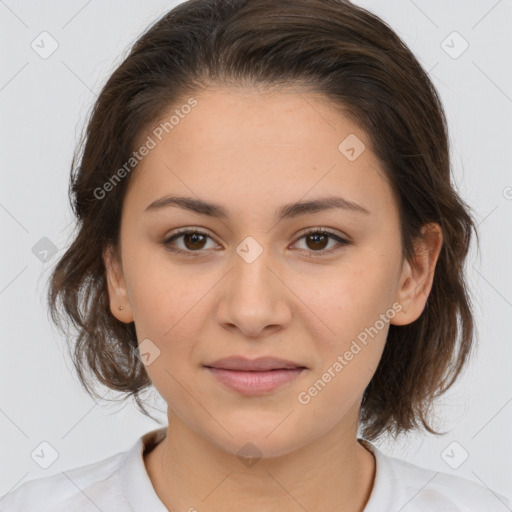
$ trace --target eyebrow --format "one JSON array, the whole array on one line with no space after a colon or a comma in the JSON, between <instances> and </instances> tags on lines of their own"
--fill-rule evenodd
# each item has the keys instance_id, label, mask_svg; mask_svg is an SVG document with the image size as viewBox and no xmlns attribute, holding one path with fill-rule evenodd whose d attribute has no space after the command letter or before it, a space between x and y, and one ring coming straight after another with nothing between
<instances>
[{"instance_id":1,"label":"eyebrow","mask_svg":"<svg viewBox=\"0 0 512 512\"><path fill-rule=\"evenodd\" d=\"M368 214L372 213L362 206L358 204L341 197L333 196L329 196L308 201L302 201L286 204L277 209L274 213L275 217L279 220L297 217L301 215L315 213L330 209L339 208L358 213ZM229 216L229 211L220 205L195 198L174 196L165 196L156 200L146 207L145 213L159 211L171 207L178 207L198 214L226 220Z\"/></svg>"}]
</instances>

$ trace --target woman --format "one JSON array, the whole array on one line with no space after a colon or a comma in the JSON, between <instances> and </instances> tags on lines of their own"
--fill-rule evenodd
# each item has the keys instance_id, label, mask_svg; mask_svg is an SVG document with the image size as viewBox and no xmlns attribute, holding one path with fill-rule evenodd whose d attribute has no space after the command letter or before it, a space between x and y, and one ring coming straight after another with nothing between
<instances>
[{"instance_id":1,"label":"woman","mask_svg":"<svg viewBox=\"0 0 512 512\"><path fill-rule=\"evenodd\" d=\"M443 510L503 510L511 501L472 481L419 467L383 454L370 442L386 434L396 435L422 428L435 434L428 417L434 399L450 387L466 364L473 344L473 317L462 269L475 225L467 207L451 186L446 121L440 100L426 73L396 34L376 16L344 0L188 0L170 11L142 36L102 90L89 123L84 148L72 171L72 203L80 226L75 239L54 270L48 296L54 321L62 327L60 308L79 330L72 355L84 387L94 395L93 380L133 397L146 414L139 392L153 385L168 404L168 426L145 434L127 451L91 465L27 483L1 500L2 510L205 511L341 510L348 512Z\"/></svg>"}]
</instances>

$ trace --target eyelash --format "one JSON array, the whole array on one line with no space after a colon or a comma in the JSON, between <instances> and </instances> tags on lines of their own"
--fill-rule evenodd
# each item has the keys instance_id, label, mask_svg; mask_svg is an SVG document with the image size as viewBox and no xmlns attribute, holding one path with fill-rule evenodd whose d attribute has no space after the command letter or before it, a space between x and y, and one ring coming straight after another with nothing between
<instances>
[{"instance_id":1,"label":"eyelash","mask_svg":"<svg viewBox=\"0 0 512 512\"><path fill-rule=\"evenodd\" d=\"M309 250L308 253L308 257L324 256L329 255L341 247L353 244L352 242L324 228L310 228L297 239L297 242L309 235L314 234L326 235L330 238L338 242L338 245L328 250L313 251ZM206 233L193 228L185 228L176 232L162 241L161 244L167 249L173 252L184 254L191 257L199 257L203 255L204 250L193 251L178 249L170 244L182 235L189 234L198 234L203 235L211 239L211 237Z\"/></svg>"}]
</instances>

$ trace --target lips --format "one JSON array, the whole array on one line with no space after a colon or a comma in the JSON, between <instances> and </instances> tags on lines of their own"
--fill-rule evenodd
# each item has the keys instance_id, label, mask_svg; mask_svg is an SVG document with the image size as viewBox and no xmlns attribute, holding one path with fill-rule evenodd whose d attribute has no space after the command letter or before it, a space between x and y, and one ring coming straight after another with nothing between
<instances>
[{"instance_id":1,"label":"lips","mask_svg":"<svg viewBox=\"0 0 512 512\"><path fill-rule=\"evenodd\" d=\"M253 372L262 372L276 370L281 370L302 369L306 368L305 366L293 361L272 357L262 357L255 359L249 359L239 356L231 356L231 357L220 359L204 366L210 368L214 368L227 370Z\"/></svg>"},{"instance_id":2,"label":"lips","mask_svg":"<svg viewBox=\"0 0 512 512\"><path fill-rule=\"evenodd\" d=\"M248 396L263 395L276 391L283 386L289 385L305 372L307 368L299 363L293 361L272 357L261 357L253 360L238 356L234 356L218 360L203 366L209 373L226 388L237 393Z\"/></svg>"}]
</instances>

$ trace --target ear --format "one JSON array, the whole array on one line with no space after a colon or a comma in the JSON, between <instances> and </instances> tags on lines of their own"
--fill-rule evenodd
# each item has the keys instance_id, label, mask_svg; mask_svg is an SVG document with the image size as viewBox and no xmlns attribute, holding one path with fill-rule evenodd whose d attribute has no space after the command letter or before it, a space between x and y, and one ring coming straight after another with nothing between
<instances>
[{"instance_id":1,"label":"ear","mask_svg":"<svg viewBox=\"0 0 512 512\"><path fill-rule=\"evenodd\" d=\"M417 320L423 311L432 287L434 276L435 268L441 249L443 241L442 228L436 223L429 223L422 227L420 236L415 243L415 255L412 262L405 261L403 267L396 301L402 305L402 310L397 313L390 323L396 325L407 325Z\"/></svg>"},{"instance_id":2,"label":"ear","mask_svg":"<svg viewBox=\"0 0 512 512\"><path fill-rule=\"evenodd\" d=\"M105 248L102 255L105 266L111 313L119 320L125 323L129 323L134 320L128 294L122 267L121 260L116 249L110 245ZM122 305L123 309L119 309Z\"/></svg>"}]
</instances>

